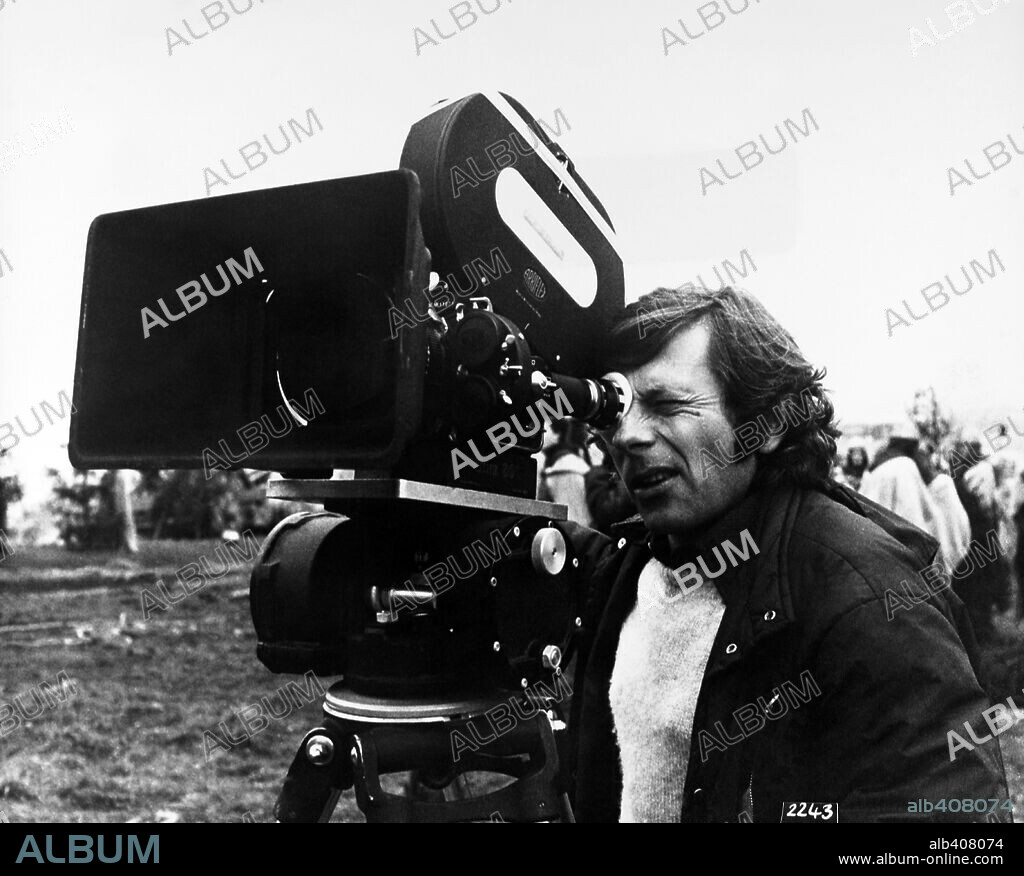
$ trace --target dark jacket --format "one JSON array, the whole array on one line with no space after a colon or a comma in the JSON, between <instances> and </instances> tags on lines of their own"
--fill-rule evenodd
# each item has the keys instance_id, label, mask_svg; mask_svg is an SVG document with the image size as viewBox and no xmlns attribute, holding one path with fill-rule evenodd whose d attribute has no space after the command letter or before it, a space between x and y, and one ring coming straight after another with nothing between
<instances>
[{"instance_id":1,"label":"dark jacket","mask_svg":"<svg viewBox=\"0 0 1024 876\"><path fill-rule=\"evenodd\" d=\"M1005 774L996 740L950 755L947 731L965 732L965 720L980 734L986 733L981 711L991 705L976 676L976 647L961 604L948 590L930 596L918 573L934 561L937 545L930 536L878 505L841 486L831 484L819 491L779 487L754 493L705 531L684 555L709 557L709 569L716 570L711 549L727 540L738 546L747 528L760 551L714 579L726 607L707 665L696 707L681 821L780 821L784 802L838 803L840 821L980 820L980 816L907 812L910 801L961 798L1007 799ZM669 552L665 537L648 535L641 524L629 523L630 531L617 540L580 528L572 538L591 586L581 632L577 684L570 724L574 807L578 821L618 821L622 789L621 769L609 700L609 686L621 627L635 605L639 573L652 556L677 569L685 552ZM886 589L893 588L906 600L901 581L923 602L906 609L886 611Z\"/></svg>"}]
</instances>

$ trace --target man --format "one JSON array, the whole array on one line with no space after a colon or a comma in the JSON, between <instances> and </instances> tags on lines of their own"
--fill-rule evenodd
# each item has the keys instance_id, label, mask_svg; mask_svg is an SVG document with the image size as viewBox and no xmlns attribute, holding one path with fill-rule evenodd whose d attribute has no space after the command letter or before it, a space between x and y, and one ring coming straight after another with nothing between
<instances>
[{"instance_id":1,"label":"man","mask_svg":"<svg viewBox=\"0 0 1024 876\"><path fill-rule=\"evenodd\" d=\"M1008 798L998 742L953 749L948 732L983 726L982 711L990 705L968 656L973 646L960 603L938 584L929 592L920 573L934 562L937 544L930 536L829 478L838 431L820 380L789 335L754 298L740 291L657 290L631 306L611 334L608 367L624 373L635 392L631 407L604 439L640 513L609 538L583 529L573 535L590 588L582 626L571 727L574 805L579 821L776 821L803 811L847 821L905 821L934 817L939 799ZM887 591L898 592L909 610L893 610ZM951 814L945 804L939 816L976 821L982 816ZM933 803L924 817L913 812L922 798Z\"/></svg>"}]
</instances>

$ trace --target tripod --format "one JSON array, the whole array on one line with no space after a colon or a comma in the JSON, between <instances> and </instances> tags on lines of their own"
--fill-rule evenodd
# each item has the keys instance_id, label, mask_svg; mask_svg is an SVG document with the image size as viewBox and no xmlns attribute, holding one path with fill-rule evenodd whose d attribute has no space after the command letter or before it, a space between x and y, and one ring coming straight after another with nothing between
<instances>
[{"instance_id":1,"label":"tripod","mask_svg":"<svg viewBox=\"0 0 1024 876\"><path fill-rule=\"evenodd\" d=\"M563 694L572 692L560 667L562 653L577 625L576 562L552 519L565 519L565 507L534 500L385 478L332 481L280 481L271 485L268 496L320 501L330 512L351 512L350 526L335 514L310 515L269 540L254 575L254 620L258 610L268 626L261 638L261 659L277 672L295 655L325 661L317 671L346 675L325 694L322 723L306 733L292 762L274 811L279 822L327 822L342 792L354 787L356 800L368 822L574 821L560 771L559 744ZM449 595L394 583L394 569L407 568L394 543L420 539L420 548L436 540L458 545L480 530L481 521L503 534L498 541L509 553L485 568L482 564ZM468 799L433 801L389 793L381 786L381 775L416 769L445 785L476 771L512 778L505 787ZM304 618L345 617L346 630L324 636L322 627L291 630L288 642L273 643L276 631L262 613L273 600ZM351 581L342 589L335 579L342 565Z\"/></svg>"}]
</instances>

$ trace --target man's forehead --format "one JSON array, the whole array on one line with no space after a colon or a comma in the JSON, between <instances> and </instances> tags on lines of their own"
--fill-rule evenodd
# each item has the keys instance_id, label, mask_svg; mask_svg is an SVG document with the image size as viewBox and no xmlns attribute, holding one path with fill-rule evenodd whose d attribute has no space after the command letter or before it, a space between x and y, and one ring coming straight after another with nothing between
<instances>
[{"instance_id":1,"label":"man's forehead","mask_svg":"<svg viewBox=\"0 0 1024 876\"><path fill-rule=\"evenodd\" d=\"M703 392L717 392L719 388L708 364L707 353L711 334L706 325L702 322L678 331L655 357L643 365L626 373L636 393L652 394L660 390Z\"/></svg>"}]
</instances>

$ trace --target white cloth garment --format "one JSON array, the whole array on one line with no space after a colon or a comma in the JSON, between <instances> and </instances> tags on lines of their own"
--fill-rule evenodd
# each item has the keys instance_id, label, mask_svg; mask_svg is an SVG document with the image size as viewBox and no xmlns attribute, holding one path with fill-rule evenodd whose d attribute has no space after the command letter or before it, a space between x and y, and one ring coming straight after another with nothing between
<instances>
[{"instance_id":1,"label":"white cloth garment","mask_svg":"<svg viewBox=\"0 0 1024 876\"><path fill-rule=\"evenodd\" d=\"M668 568L652 558L644 568L638 582L637 604L622 628L611 679L610 698L623 775L623 792L620 822L679 822L695 711L705 668L726 606L711 580L683 594Z\"/></svg>"},{"instance_id":2,"label":"white cloth garment","mask_svg":"<svg viewBox=\"0 0 1024 876\"><path fill-rule=\"evenodd\" d=\"M933 536L939 543L939 559L950 573L966 553L969 545L969 530L966 513L956 494L952 479L945 475L937 475L932 484L932 489L926 486L914 460L900 455L887 461L872 471L865 473L860 490L863 495L889 509Z\"/></svg>"}]
</instances>

